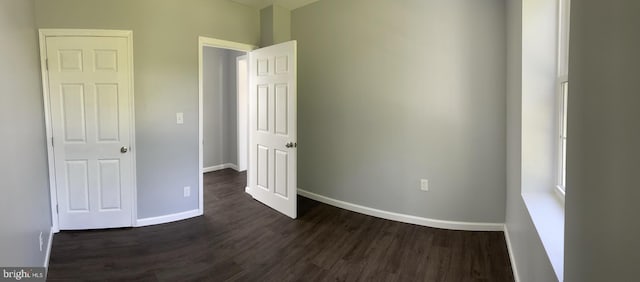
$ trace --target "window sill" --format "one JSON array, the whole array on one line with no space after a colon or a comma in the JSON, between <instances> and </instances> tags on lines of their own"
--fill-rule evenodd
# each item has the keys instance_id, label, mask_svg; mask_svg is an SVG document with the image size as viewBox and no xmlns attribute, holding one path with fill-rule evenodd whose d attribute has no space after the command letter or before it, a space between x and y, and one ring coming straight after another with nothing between
<instances>
[{"instance_id":1,"label":"window sill","mask_svg":"<svg viewBox=\"0 0 640 282\"><path fill-rule=\"evenodd\" d=\"M559 282L563 280L564 246L564 197L560 198L555 192L550 191L546 193L523 193L522 196L530 216L539 236Z\"/></svg>"}]
</instances>

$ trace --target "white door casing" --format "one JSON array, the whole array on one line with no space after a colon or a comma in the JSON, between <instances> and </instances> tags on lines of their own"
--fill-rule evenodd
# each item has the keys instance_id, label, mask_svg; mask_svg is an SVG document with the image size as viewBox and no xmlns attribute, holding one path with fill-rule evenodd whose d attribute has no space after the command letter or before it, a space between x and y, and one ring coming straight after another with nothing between
<instances>
[{"instance_id":1,"label":"white door casing","mask_svg":"<svg viewBox=\"0 0 640 282\"><path fill-rule=\"evenodd\" d=\"M45 41L46 50L48 103L49 108L59 229L88 229L126 227L133 225L135 181L134 156L131 151L133 140L132 66L130 37L104 36L46 36Z\"/></svg>"},{"instance_id":2,"label":"white door casing","mask_svg":"<svg viewBox=\"0 0 640 282\"><path fill-rule=\"evenodd\" d=\"M247 157L248 141L248 121L247 117L248 103L247 99L248 93L248 60L247 55L236 57L237 104L238 142L238 170L243 171L247 170L248 156Z\"/></svg>"},{"instance_id":3,"label":"white door casing","mask_svg":"<svg viewBox=\"0 0 640 282\"><path fill-rule=\"evenodd\" d=\"M292 218L296 218L297 214L297 111L297 75L296 40L254 50L249 55L250 61L249 124L250 138L249 154L248 191L253 198L282 213Z\"/></svg>"}]
</instances>

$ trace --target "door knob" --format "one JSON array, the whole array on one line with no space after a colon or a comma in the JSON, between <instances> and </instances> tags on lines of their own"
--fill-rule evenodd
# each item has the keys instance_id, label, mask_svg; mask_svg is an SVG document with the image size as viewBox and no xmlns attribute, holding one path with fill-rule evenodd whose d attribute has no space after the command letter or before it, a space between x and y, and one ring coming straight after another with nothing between
<instances>
[{"instance_id":1,"label":"door knob","mask_svg":"<svg viewBox=\"0 0 640 282\"><path fill-rule=\"evenodd\" d=\"M291 142L289 142L285 144L285 147L290 148L297 147L297 143Z\"/></svg>"},{"instance_id":2,"label":"door knob","mask_svg":"<svg viewBox=\"0 0 640 282\"><path fill-rule=\"evenodd\" d=\"M120 152L123 153L127 153L129 149L127 148L129 147L124 146L122 148L121 146Z\"/></svg>"}]
</instances>

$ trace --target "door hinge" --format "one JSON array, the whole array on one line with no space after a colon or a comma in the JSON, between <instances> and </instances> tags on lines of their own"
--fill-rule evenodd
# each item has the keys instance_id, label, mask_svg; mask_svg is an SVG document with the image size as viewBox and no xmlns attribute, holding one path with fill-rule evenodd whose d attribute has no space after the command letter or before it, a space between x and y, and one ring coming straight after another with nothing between
<instances>
[{"instance_id":1,"label":"door hinge","mask_svg":"<svg viewBox=\"0 0 640 282\"><path fill-rule=\"evenodd\" d=\"M54 139L52 136L51 141L52 148L54 145Z\"/></svg>"},{"instance_id":2,"label":"door hinge","mask_svg":"<svg viewBox=\"0 0 640 282\"><path fill-rule=\"evenodd\" d=\"M56 205L56 213L59 214L59 207L60 206Z\"/></svg>"},{"instance_id":3,"label":"door hinge","mask_svg":"<svg viewBox=\"0 0 640 282\"><path fill-rule=\"evenodd\" d=\"M48 59L49 58L45 59L45 67L48 72L49 68Z\"/></svg>"}]
</instances>

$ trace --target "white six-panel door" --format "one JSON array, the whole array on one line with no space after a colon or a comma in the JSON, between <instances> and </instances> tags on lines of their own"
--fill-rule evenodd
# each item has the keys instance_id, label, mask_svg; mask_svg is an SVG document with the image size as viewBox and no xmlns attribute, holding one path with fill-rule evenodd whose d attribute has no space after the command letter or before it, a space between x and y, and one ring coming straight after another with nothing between
<instances>
[{"instance_id":1,"label":"white six-panel door","mask_svg":"<svg viewBox=\"0 0 640 282\"><path fill-rule=\"evenodd\" d=\"M132 121L130 104L131 67L128 38L119 37L69 37L46 37L46 58L48 62L48 85L55 173L56 194L58 205L58 221L60 229L88 229L132 226L133 196L133 161L130 149L132 138L130 128Z\"/></svg>"},{"instance_id":2,"label":"white six-panel door","mask_svg":"<svg viewBox=\"0 0 640 282\"><path fill-rule=\"evenodd\" d=\"M292 218L297 218L297 163L296 142L297 134L296 49L296 41L291 41L251 51L250 56L249 128L250 132L248 190L255 199Z\"/></svg>"}]
</instances>

